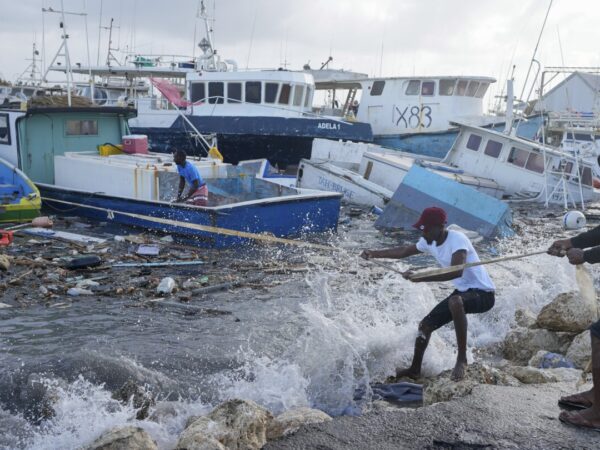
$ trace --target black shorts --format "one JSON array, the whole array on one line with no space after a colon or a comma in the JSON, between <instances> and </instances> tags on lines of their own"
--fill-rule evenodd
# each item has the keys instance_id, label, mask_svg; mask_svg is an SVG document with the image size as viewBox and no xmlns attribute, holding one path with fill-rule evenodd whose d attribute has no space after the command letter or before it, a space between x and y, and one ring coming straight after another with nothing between
<instances>
[{"instance_id":1,"label":"black shorts","mask_svg":"<svg viewBox=\"0 0 600 450\"><path fill-rule=\"evenodd\" d=\"M590 328L589 328L592 335L599 339L600 339L600 320L590 326Z\"/></svg>"},{"instance_id":2,"label":"black shorts","mask_svg":"<svg viewBox=\"0 0 600 450\"><path fill-rule=\"evenodd\" d=\"M489 311L495 305L495 293L478 289L470 289L464 292L456 290L435 306L432 310L422 321L431 331L436 330L444 325L453 321L452 315L449 306L449 299L453 296L457 295L462 297L464 309L466 314L477 314Z\"/></svg>"}]
</instances>

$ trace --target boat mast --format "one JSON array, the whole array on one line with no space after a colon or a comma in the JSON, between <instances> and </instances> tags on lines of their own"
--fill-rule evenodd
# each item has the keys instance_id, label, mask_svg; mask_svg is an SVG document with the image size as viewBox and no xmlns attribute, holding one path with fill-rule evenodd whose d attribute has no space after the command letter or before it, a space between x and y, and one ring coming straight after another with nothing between
<instances>
[{"instance_id":1,"label":"boat mast","mask_svg":"<svg viewBox=\"0 0 600 450\"><path fill-rule=\"evenodd\" d=\"M42 75L37 63L41 61L41 60L37 58L41 53L37 50L36 44L34 41L32 49L32 58L30 59L31 63L27 67L21 74L17 79L17 83L21 81L22 83L27 84L27 82L31 82L34 85L38 86L42 84ZM29 71L29 77L24 76Z\"/></svg>"},{"instance_id":2,"label":"boat mast","mask_svg":"<svg viewBox=\"0 0 600 450\"><path fill-rule=\"evenodd\" d=\"M66 12L64 9L64 0L61 0L61 11L56 11L50 7L48 8L42 8L42 13L56 13L61 15L60 29L62 29L62 33L61 37L62 41L61 45L57 51L51 62L47 67L42 79L43 82L47 82L47 76L57 59L62 56L65 60L65 64L67 91L68 107L72 106L71 90L73 83L73 76L69 51L68 48L68 40L69 36L67 32L66 25L65 15L73 15L86 17L87 13L82 13Z\"/></svg>"},{"instance_id":3,"label":"boat mast","mask_svg":"<svg viewBox=\"0 0 600 450\"><path fill-rule=\"evenodd\" d=\"M204 52L201 58L202 61L200 65L197 69L204 70L216 70L217 68L213 39L212 35L213 31L209 23L209 19L204 1L205 0L200 0L200 18L204 21L205 29L205 36L197 46Z\"/></svg>"}]
</instances>

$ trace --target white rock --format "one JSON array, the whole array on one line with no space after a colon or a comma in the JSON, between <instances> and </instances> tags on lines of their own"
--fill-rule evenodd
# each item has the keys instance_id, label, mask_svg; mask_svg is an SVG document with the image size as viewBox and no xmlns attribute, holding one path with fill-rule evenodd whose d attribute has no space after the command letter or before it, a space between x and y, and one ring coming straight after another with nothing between
<instances>
[{"instance_id":1,"label":"white rock","mask_svg":"<svg viewBox=\"0 0 600 450\"><path fill-rule=\"evenodd\" d=\"M266 443L266 437L267 425L273 418L272 414L264 408L251 401L235 399L223 403L206 416L201 417L195 420L184 430L175 448L180 450L194 448L195 442L204 443L208 437L219 442L228 449L261 449Z\"/></svg>"},{"instance_id":2,"label":"white rock","mask_svg":"<svg viewBox=\"0 0 600 450\"><path fill-rule=\"evenodd\" d=\"M566 356L568 359L572 361L577 368L584 369L587 365L591 358L591 342L590 331L587 330L576 336L573 340L567 351Z\"/></svg>"},{"instance_id":3,"label":"white rock","mask_svg":"<svg viewBox=\"0 0 600 450\"><path fill-rule=\"evenodd\" d=\"M520 381L525 384L537 384L557 382L559 380L551 374L546 370L528 366L519 366L515 367L512 367L506 370L512 375Z\"/></svg>"},{"instance_id":4,"label":"white rock","mask_svg":"<svg viewBox=\"0 0 600 450\"><path fill-rule=\"evenodd\" d=\"M582 301L581 296L578 292L569 292L560 294L550 303L542 308L537 318L536 323L538 327L553 331L559 331L580 333L589 327L591 323L597 320L598 309L596 304Z\"/></svg>"},{"instance_id":5,"label":"white rock","mask_svg":"<svg viewBox=\"0 0 600 450\"><path fill-rule=\"evenodd\" d=\"M167 295L172 293L176 289L177 285L174 279L170 277L166 277L161 280L156 290L158 294Z\"/></svg>"},{"instance_id":6,"label":"white rock","mask_svg":"<svg viewBox=\"0 0 600 450\"><path fill-rule=\"evenodd\" d=\"M565 354L573 335L569 333L554 332L543 329L529 329L520 327L509 331L503 344L503 354L506 359L525 364L540 350L544 350L555 353Z\"/></svg>"},{"instance_id":7,"label":"white rock","mask_svg":"<svg viewBox=\"0 0 600 450\"><path fill-rule=\"evenodd\" d=\"M99 283L90 279L84 279L82 280L81 280L76 283L76 287L82 289L87 289L91 287L95 287L99 286Z\"/></svg>"},{"instance_id":8,"label":"white rock","mask_svg":"<svg viewBox=\"0 0 600 450\"><path fill-rule=\"evenodd\" d=\"M138 427L129 426L110 430L102 435L86 448L86 450L157 450L158 448L153 439L143 429Z\"/></svg>"},{"instance_id":9,"label":"white rock","mask_svg":"<svg viewBox=\"0 0 600 450\"><path fill-rule=\"evenodd\" d=\"M8 304L1 302L0 303L0 309L11 308L12 306Z\"/></svg>"},{"instance_id":10,"label":"white rock","mask_svg":"<svg viewBox=\"0 0 600 450\"><path fill-rule=\"evenodd\" d=\"M579 380L581 375L581 370L566 368L544 369L540 369L528 366L518 366L507 369L512 375L524 384L536 384L562 382L575 382Z\"/></svg>"},{"instance_id":11,"label":"white rock","mask_svg":"<svg viewBox=\"0 0 600 450\"><path fill-rule=\"evenodd\" d=\"M319 410L308 408L296 408L284 412L273 419L269 424L267 431L267 439L272 440L294 433L303 425L313 424L331 421L332 419L329 415Z\"/></svg>"}]
</instances>

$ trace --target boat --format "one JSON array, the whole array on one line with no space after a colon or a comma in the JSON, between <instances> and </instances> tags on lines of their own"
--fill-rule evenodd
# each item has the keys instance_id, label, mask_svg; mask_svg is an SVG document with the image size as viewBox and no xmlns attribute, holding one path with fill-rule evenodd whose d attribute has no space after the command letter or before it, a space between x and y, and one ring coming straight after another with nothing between
<instances>
[{"instance_id":1,"label":"boat","mask_svg":"<svg viewBox=\"0 0 600 450\"><path fill-rule=\"evenodd\" d=\"M31 108L26 111L0 110L0 120L6 119L12 138L0 144L0 156L19 167L39 188L46 208L58 213L70 214L177 235L191 243L203 246L220 247L239 245L260 234L267 234L275 239L337 229L341 195L286 187L255 176L240 176L237 168L218 159L189 157L189 161L196 166L207 183L210 192L207 207L173 203L179 176L171 155L146 152L134 154L123 154L119 151L103 152L105 144L118 144L131 133L127 121L135 116L135 109L114 107L47 107Z\"/></svg>"},{"instance_id":2,"label":"boat","mask_svg":"<svg viewBox=\"0 0 600 450\"><path fill-rule=\"evenodd\" d=\"M536 141L526 139L516 136L510 130L503 132L457 123L460 127L460 132L454 144L442 162L451 166L459 168L473 175L492 179L502 187L506 197L515 200L527 200L539 202L564 204L565 208L571 205L585 207L584 203L599 200L600 193L593 185L593 165L580 157Z\"/></svg>"},{"instance_id":3,"label":"boat","mask_svg":"<svg viewBox=\"0 0 600 450\"><path fill-rule=\"evenodd\" d=\"M373 132L373 141L381 146L431 157L443 158L451 147L458 133L458 127L452 123L458 122L497 129L504 128L506 117L483 113L483 99L490 85L495 82L494 78L482 76L426 76L370 78L365 74L333 69L306 71L314 76L316 89L330 91L329 104L325 105L323 110L331 114L341 116L354 115L358 121L370 124ZM532 138L539 127L541 118L537 116L521 122L518 132L521 136Z\"/></svg>"},{"instance_id":4,"label":"boat","mask_svg":"<svg viewBox=\"0 0 600 450\"><path fill-rule=\"evenodd\" d=\"M560 112L551 112L547 113L543 126L541 126L534 139L560 151L579 156L584 160L592 165L595 178L600 178L600 116L595 112L564 111Z\"/></svg>"},{"instance_id":5,"label":"boat","mask_svg":"<svg viewBox=\"0 0 600 450\"><path fill-rule=\"evenodd\" d=\"M314 140L311 160L302 160L297 175L297 186L307 188L341 192L345 201L363 206L383 208L389 201L405 177L414 166L419 166L442 177L473 188L482 193L497 198L502 198L504 191L493 179L474 176L461 169L443 163L437 158L417 157L413 154L387 149L375 144Z\"/></svg>"},{"instance_id":6,"label":"boat","mask_svg":"<svg viewBox=\"0 0 600 450\"><path fill-rule=\"evenodd\" d=\"M41 208L41 199L40 192L31 180L20 170L12 164L0 157L0 223L23 222L27 222L38 216ZM7 134L3 133L2 120L0 116L0 143L7 139Z\"/></svg>"},{"instance_id":7,"label":"boat","mask_svg":"<svg viewBox=\"0 0 600 450\"><path fill-rule=\"evenodd\" d=\"M227 162L236 163L243 160L264 158L281 168L297 164L301 158L310 158L312 140L316 138L340 139L358 141L373 141L371 125L354 120L313 113L312 106L315 87L312 75L280 68L266 70L240 69L234 60L222 59L213 46L213 31L202 0L200 16L205 25L206 35L199 44L202 54L187 65L174 64L166 68L138 64L134 66L70 67L73 73L107 77L123 76L130 80L139 77L153 77L162 96L140 96L128 98L138 110L138 114L130 119L129 125L133 133L148 135L150 149L156 152L170 152L172 147L180 148L193 155L204 155L207 149L202 139L193 139L192 134L212 135L216 137L219 149ZM159 84L165 85L166 78L184 85L182 93L181 86L160 90ZM66 66L52 66L50 70L67 71Z\"/></svg>"}]
</instances>

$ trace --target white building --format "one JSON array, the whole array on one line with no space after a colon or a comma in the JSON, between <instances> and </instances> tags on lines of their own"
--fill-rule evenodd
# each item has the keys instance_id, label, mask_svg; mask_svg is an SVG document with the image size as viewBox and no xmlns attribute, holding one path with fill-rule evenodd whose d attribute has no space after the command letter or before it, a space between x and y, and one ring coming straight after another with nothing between
<instances>
[{"instance_id":1,"label":"white building","mask_svg":"<svg viewBox=\"0 0 600 450\"><path fill-rule=\"evenodd\" d=\"M566 111L589 112L600 112L600 75L580 72L574 72L543 95L543 101L537 103L534 109L537 112L546 111L561 112Z\"/></svg>"}]
</instances>

